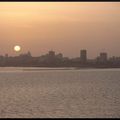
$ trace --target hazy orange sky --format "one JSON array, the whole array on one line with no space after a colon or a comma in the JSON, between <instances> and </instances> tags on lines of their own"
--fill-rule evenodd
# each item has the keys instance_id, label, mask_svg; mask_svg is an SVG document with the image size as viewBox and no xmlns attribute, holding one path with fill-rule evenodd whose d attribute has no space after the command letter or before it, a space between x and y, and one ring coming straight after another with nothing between
<instances>
[{"instance_id":1,"label":"hazy orange sky","mask_svg":"<svg viewBox=\"0 0 120 120\"><path fill-rule=\"evenodd\" d=\"M62 52L64 56L73 57L79 57L80 49L87 49L88 53L88 57L91 58L95 57L101 52L108 52L108 56L120 56L120 2L0 2L0 54L3 55L6 53L13 56L18 54L23 53L30 51L33 56L39 56L46 53L50 50L55 50L57 53ZM16 45L20 45L22 48L20 53L16 53L12 48Z\"/></svg>"}]
</instances>

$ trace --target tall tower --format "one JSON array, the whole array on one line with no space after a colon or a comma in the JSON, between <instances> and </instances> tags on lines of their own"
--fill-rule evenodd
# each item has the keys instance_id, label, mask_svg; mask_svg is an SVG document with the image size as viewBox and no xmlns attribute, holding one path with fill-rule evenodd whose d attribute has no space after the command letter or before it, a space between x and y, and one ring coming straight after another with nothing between
<instances>
[{"instance_id":1,"label":"tall tower","mask_svg":"<svg viewBox=\"0 0 120 120\"><path fill-rule=\"evenodd\" d=\"M80 51L80 61L82 62L86 62L87 60L87 51L83 49L83 50Z\"/></svg>"}]
</instances>

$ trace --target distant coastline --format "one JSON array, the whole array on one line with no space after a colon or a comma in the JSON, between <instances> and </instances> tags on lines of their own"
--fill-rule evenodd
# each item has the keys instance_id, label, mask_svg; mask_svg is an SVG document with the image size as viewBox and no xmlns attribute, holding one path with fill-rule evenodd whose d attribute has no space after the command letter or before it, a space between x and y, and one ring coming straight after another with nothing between
<instances>
[{"instance_id":1,"label":"distant coastline","mask_svg":"<svg viewBox=\"0 0 120 120\"><path fill-rule=\"evenodd\" d=\"M117 69L118 68L119 70L120 67L47 67L33 66L0 66L0 68L21 68L22 69L23 67L23 70L47 70L45 69L50 70L74 70L87 69Z\"/></svg>"},{"instance_id":2,"label":"distant coastline","mask_svg":"<svg viewBox=\"0 0 120 120\"><path fill-rule=\"evenodd\" d=\"M47 54L36 57L33 57L29 51L25 54L21 54L18 56L8 56L8 54L7 54L4 56L0 56L0 67L38 67L61 68L63 67L69 69L67 68L73 67L77 69L94 68L92 69L100 68L104 69L105 68L120 68L120 57L115 57L115 56L108 58L108 57L107 53L103 52L101 52L99 56L98 56L94 59L88 59L87 56L87 50L83 49L81 50L80 51L80 56L75 58L72 58L64 57L62 53L60 53L56 54L55 51L49 51Z\"/></svg>"}]
</instances>

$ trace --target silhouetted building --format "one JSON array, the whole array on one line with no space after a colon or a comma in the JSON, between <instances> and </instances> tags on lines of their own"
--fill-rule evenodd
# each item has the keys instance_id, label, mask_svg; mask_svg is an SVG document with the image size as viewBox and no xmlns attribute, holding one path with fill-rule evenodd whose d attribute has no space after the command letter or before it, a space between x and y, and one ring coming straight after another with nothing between
<instances>
[{"instance_id":1,"label":"silhouetted building","mask_svg":"<svg viewBox=\"0 0 120 120\"><path fill-rule=\"evenodd\" d=\"M120 62L120 57L117 57L113 56L109 58L109 62L110 61L114 63L116 62Z\"/></svg>"},{"instance_id":2,"label":"silhouetted building","mask_svg":"<svg viewBox=\"0 0 120 120\"><path fill-rule=\"evenodd\" d=\"M55 52L53 51L49 51L48 55L50 56L48 57L54 57L55 56Z\"/></svg>"},{"instance_id":3,"label":"silhouetted building","mask_svg":"<svg viewBox=\"0 0 120 120\"><path fill-rule=\"evenodd\" d=\"M59 59L62 59L63 57L62 53L60 53L55 56Z\"/></svg>"},{"instance_id":4,"label":"silhouetted building","mask_svg":"<svg viewBox=\"0 0 120 120\"><path fill-rule=\"evenodd\" d=\"M107 60L107 53L100 53L99 61L100 60L102 62L106 62Z\"/></svg>"},{"instance_id":5,"label":"silhouetted building","mask_svg":"<svg viewBox=\"0 0 120 120\"><path fill-rule=\"evenodd\" d=\"M8 54L5 54L5 58L8 58Z\"/></svg>"},{"instance_id":6,"label":"silhouetted building","mask_svg":"<svg viewBox=\"0 0 120 120\"><path fill-rule=\"evenodd\" d=\"M87 60L87 51L85 50L81 50L80 53L80 61L82 62L86 62Z\"/></svg>"},{"instance_id":7,"label":"silhouetted building","mask_svg":"<svg viewBox=\"0 0 120 120\"><path fill-rule=\"evenodd\" d=\"M30 51L28 51L27 55L28 57L32 57Z\"/></svg>"}]
</instances>

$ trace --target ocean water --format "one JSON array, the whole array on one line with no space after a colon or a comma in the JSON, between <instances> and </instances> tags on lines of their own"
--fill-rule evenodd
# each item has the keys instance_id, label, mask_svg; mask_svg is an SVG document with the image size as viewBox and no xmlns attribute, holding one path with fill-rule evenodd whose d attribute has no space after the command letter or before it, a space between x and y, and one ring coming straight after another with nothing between
<instances>
[{"instance_id":1,"label":"ocean water","mask_svg":"<svg viewBox=\"0 0 120 120\"><path fill-rule=\"evenodd\" d=\"M80 69L68 68L59 69L43 68L13 68L1 67L0 70L0 118L60 118L104 118L120 118L120 69Z\"/></svg>"}]
</instances>

